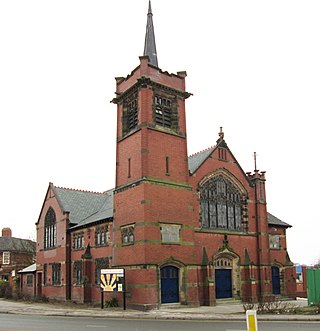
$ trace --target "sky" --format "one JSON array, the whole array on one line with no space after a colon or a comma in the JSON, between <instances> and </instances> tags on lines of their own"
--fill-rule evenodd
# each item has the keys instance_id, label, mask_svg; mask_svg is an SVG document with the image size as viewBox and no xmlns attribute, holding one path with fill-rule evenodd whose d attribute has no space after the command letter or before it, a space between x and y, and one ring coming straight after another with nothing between
<instances>
[{"instance_id":1,"label":"sky","mask_svg":"<svg viewBox=\"0 0 320 331\"><path fill-rule=\"evenodd\" d=\"M189 155L215 145L222 126L227 144L245 172L254 171L253 153L257 152L257 169L266 172L266 181L268 211L293 227L287 230L287 244L290 257L294 263L313 264L320 259L318 240L320 232L320 218L317 208L320 183L318 147L320 132L317 114L320 108L320 19L320 1L248 0L151 0L159 66L163 70L172 73L187 70L187 91L194 95L186 100ZM0 228L10 227L14 237L35 239L37 222L49 183L62 187L101 192L114 187L115 181L116 106L111 103L115 90L115 77L128 75L139 63L139 58L143 53L148 4L148 0L54 0L0 0L0 140L1 152L0 175L0 199L1 203Z\"/></svg>"}]
</instances>

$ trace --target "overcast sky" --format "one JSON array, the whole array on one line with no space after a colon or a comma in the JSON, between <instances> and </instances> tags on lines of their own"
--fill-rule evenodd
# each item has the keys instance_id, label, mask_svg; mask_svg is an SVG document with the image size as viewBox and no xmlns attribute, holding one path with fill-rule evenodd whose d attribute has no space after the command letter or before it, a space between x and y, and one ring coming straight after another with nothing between
<instances>
[{"instance_id":1,"label":"overcast sky","mask_svg":"<svg viewBox=\"0 0 320 331\"><path fill-rule=\"evenodd\" d=\"M187 101L188 155L213 146L218 138L219 126L223 127L226 142L245 172L254 171L253 152L257 153L258 170L266 171L268 211L294 227L287 230L288 251L293 262L311 264L319 259L320 216L317 210L320 184L319 175L319 146L320 72L320 1L270 0L266 1L212 0L152 0L153 17L160 68L168 72L187 71L187 90L194 94ZM0 138L1 144L0 199L1 203L0 228L11 227L15 237L35 239L35 227L49 182L59 186L100 192L114 187L115 173L116 106L110 103L115 91L115 77L128 75L139 63L139 57L143 52L148 0L90 0L38 0L0 0Z\"/></svg>"}]
</instances>

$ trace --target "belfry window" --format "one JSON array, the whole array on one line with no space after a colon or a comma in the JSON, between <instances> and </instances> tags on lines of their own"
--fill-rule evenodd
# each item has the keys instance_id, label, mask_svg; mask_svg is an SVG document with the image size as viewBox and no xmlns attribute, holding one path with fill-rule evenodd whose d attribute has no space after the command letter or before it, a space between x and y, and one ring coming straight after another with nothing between
<instances>
[{"instance_id":1,"label":"belfry window","mask_svg":"<svg viewBox=\"0 0 320 331\"><path fill-rule=\"evenodd\" d=\"M201 224L203 228L221 229L242 231L242 203L241 199L242 195L238 189L228 180L221 175L220 175L207 181L200 189L201 213Z\"/></svg>"},{"instance_id":2,"label":"belfry window","mask_svg":"<svg viewBox=\"0 0 320 331\"><path fill-rule=\"evenodd\" d=\"M164 97L156 94L155 96L154 94L154 119L156 124L162 126L166 128L176 129L178 125L177 120L177 113L174 109L174 100L169 98L170 97Z\"/></svg>"},{"instance_id":3,"label":"belfry window","mask_svg":"<svg viewBox=\"0 0 320 331\"><path fill-rule=\"evenodd\" d=\"M56 246L56 234L57 236L56 229L56 216L54 210L50 207L47 212L45 219L44 239L44 247L45 249L52 248Z\"/></svg>"},{"instance_id":4,"label":"belfry window","mask_svg":"<svg viewBox=\"0 0 320 331\"><path fill-rule=\"evenodd\" d=\"M123 107L123 134L125 134L129 133L132 129L136 128L138 124L138 105L137 92L131 95L124 100Z\"/></svg>"}]
</instances>

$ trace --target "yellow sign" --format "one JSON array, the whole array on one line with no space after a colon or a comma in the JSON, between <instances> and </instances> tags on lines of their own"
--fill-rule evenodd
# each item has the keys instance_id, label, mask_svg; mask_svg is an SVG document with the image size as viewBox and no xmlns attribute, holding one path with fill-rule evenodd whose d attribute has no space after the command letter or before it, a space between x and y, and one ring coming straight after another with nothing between
<instances>
[{"instance_id":1,"label":"yellow sign","mask_svg":"<svg viewBox=\"0 0 320 331\"><path fill-rule=\"evenodd\" d=\"M247 310L246 312L247 330L248 331L258 331L257 318L256 310Z\"/></svg>"},{"instance_id":2,"label":"yellow sign","mask_svg":"<svg viewBox=\"0 0 320 331\"><path fill-rule=\"evenodd\" d=\"M100 279L100 288L102 292L122 292L123 290L124 276L124 269L103 269L101 270Z\"/></svg>"}]
</instances>

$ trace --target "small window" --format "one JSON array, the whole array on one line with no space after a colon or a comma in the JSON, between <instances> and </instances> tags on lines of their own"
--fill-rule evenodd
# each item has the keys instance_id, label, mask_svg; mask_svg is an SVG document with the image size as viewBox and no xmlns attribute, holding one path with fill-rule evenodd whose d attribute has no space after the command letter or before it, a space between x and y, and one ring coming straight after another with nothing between
<instances>
[{"instance_id":1,"label":"small window","mask_svg":"<svg viewBox=\"0 0 320 331\"><path fill-rule=\"evenodd\" d=\"M166 160L166 175L169 176L169 158L167 155Z\"/></svg>"},{"instance_id":2,"label":"small window","mask_svg":"<svg viewBox=\"0 0 320 331\"><path fill-rule=\"evenodd\" d=\"M80 259L79 261L75 261L74 264L73 270L74 276L74 282L76 285L80 285L82 282L82 262Z\"/></svg>"},{"instance_id":3,"label":"small window","mask_svg":"<svg viewBox=\"0 0 320 331\"><path fill-rule=\"evenodd\" d=\"M108 225L102 225L104 226L100 226L95 229L95 245L98 246L104 246L108 244L109 240L109 229Z\"/></svg>"},{"instance_id":4,"label":"small window","mask_svg":"<svg viewBox=\"0 0 320 331\"><path fill-rule=\"evenodd\" d=\"M32 286L33 284L33 275L27 275L26 284L28 286Z\"/></svg>"},{"instance_id":5,"label":"small window","mask_svg":"<svg viewBox=\"0 0 320 331\"><path fill-rule=\"evenodd\" d=\"M53 263L52 266L52 285L61 285L61 264L59 263Z\"/></svg>"},{"instance_id":6,"label":"small window","mask_svg":"<svg viewBox=\"0 0 320 331\"><path fill-rule=\"evenodd\" d=\"M10 264L10 252L3 252L3 262L1 263L6 264Z\"/></svg>"},{"instance_id":7,"label":"small window","mask_svg":"<svg viewBox=\"0 0 320 331\"><path fill-rule=\"evenodd\" d=\"M269 238L269 245L270 249L280 249L280 236L278 235L270 235Z\"/></svg>"},{"instance_id":8,"label":"small window","mask_svg":"<svg viewBox=\"0 0 320 331\"><path fill-rule=\"evenodd\" d=\"M84 234L83 232L74 233L73 236L73 248L76 249L83 249L85 245Z\"/></svg>"},{"instance_id":9,"label":"small window","mask_svg":"<svg viewBox=\"0 0 320 331\"><path fill-rule=\"evenodd\" d=\"M227 156L226 149L224 148L218 148L218 155L219 159L223 160L227 160Z\"/></svg>"},{"instance_id":10,"label":"small window","mask_svg":"<svg viewBox=\"0 0 320 331\"><path fill-rule=\"evenodd\" d=\"M125 226L121 228L122 244L126 245L130 244L134 244L135 240L134 231L134 225L129 225L131 226Z\"/></svg>"},{"instance_id":11,"label":"small window","mask_svg":"<svg viewBox=\"0 0 320 331\"><path fill-rule=\"evenodd\" d=\"M128 158L128 178L131 178L131 158Z\"/></svg>"}]
</instances>

